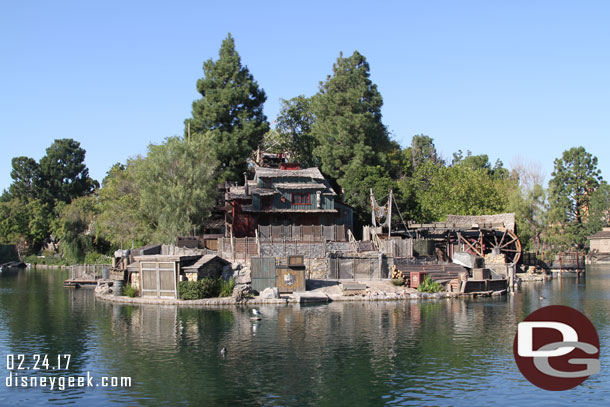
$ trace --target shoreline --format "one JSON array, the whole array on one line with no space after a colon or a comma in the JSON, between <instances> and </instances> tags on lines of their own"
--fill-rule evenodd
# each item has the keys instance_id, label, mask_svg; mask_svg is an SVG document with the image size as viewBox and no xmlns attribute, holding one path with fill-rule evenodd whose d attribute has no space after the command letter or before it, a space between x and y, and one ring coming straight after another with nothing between
<instances>
[{"instance_id":1,"label":"shoreline","mask_svg":"<svg viewBox=\"0 0 610 407\"><path fill-rule=\"evenodd\" d=\"M95 298L107 302L137 305L141 304L148 305L174 305L190 307L215 307L272 304L276 305L299 304L320 304L334 302L367 302L390 301L409 301L455 299L464 299L476 297L496 297L506 295L506 290L491 292L469 293L444 292L432 293L415 292L411 293L394 293L363 295L330 295L322 293L316 293L311 291L298 293L278 298L254 298L243 300L238 300L232 297L223 297L194 300L166 299L117 296L95 292Z\"/></svg>"}]
</instances>

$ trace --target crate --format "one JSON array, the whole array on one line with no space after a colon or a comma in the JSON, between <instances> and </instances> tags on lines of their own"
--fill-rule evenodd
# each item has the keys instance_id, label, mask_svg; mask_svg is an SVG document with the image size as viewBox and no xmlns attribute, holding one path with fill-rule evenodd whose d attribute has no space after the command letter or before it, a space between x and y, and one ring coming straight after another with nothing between
<instances>
[{"instance_id":1,"label":"crate","mask_svg":"<svg viewBox=\"0 0 610 407\"><path fill-rule=\"evenodd\" d=\"M292 268L278 267L276 270L276 278L275 285L278 289L280 293L289 293L296 292L305 291L305 269L298 269Z\"/></svg>"},{"instance_id":2,"label":"crate","mask_svg":"<svg viewBox=\"0 0 610 407\"><path fill-rule=\"evenodd\" d=\"M410 287L413 288L418 288L421 283L423 283L426 277L430 273L418 271L413 271L411 272L410 273Z\"/></svg>"}]
</instances>

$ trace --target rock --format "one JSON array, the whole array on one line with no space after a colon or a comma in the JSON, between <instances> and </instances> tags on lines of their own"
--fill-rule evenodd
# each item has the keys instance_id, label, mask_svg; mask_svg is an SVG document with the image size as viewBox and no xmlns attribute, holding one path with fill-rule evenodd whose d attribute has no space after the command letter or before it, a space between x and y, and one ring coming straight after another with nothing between
<instances>
[{"instance_id":1,"label":"rock","mask_svg":"<svg viewBox=\"0 0 610 407\"><path fill-rule=\"evenodd\" d=\"M260 293L260 298L265 299L273 299L280 298L279 291L277 287L269 287L265 289Z\"/></svg>"},{"instance_id":2,"label":"rock","mask_svg":"<svg viewBox=\"0 0 610 407\"><path fill-rule=\"evenodd\" d=\"M252 293L252 289L250 285L248 284L236 284L233 290L233 292L232 297L237 301L242 301L250 297Z\"/></svg>"},{"instance_id":3,"label":"rock","mask_svg":"<svg viewBox=\"0 0 610 407\"><path fill-rule=\"evenodd\" d=\"M251 283L252 279L251 278L251 272L249 268L245 268L241 270L240 270L238 274L234 277L236 284L247 284Z\"/></svg>"},{"instance_id":4,"label":"rock","mask_svg":"<svg viewBox=\"0 0 610 407\"><path fill-rule=\"evenodd\" d=\"M95 292L100 294L107 295L112 293L112 289L110 287L108 283L99 281L95 289Z\"/></svg>"}]
</instances>

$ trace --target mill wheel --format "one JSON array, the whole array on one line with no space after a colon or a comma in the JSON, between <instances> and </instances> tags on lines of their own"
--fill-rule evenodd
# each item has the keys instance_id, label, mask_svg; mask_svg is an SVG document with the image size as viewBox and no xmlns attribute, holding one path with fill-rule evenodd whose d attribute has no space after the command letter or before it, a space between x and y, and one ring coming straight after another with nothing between
<instances>
[{"instance_id":1,"label":"mill wheel","mask_svg":"<svg viewBox=\"0 0 610 407\"><path fill-rule=\"evenodd\" d=\"M506 263L517 263L521 255L521 244L517 236L513 231L506 229L492 229L488 230L479 230L478 233L457 233L458 238L465 246L470 253L483 257L488 253L504 254Z\"/></svg>"}]
</instances>

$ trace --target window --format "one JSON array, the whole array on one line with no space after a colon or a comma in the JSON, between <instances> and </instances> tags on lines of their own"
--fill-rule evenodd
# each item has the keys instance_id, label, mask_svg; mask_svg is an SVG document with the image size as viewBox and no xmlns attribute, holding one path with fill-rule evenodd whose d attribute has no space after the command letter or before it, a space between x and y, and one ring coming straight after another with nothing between
<instances>
[{"instance_id":1,"label":"window","mask_svg":"<svg viewBox=\"0 0 610 407\"><path fill-rule=\"evenodd\" d=\"M293 205L310 205L311 203L310 194L308 193L292 193L291 196Z\"/></svg>"}]
</instances>

